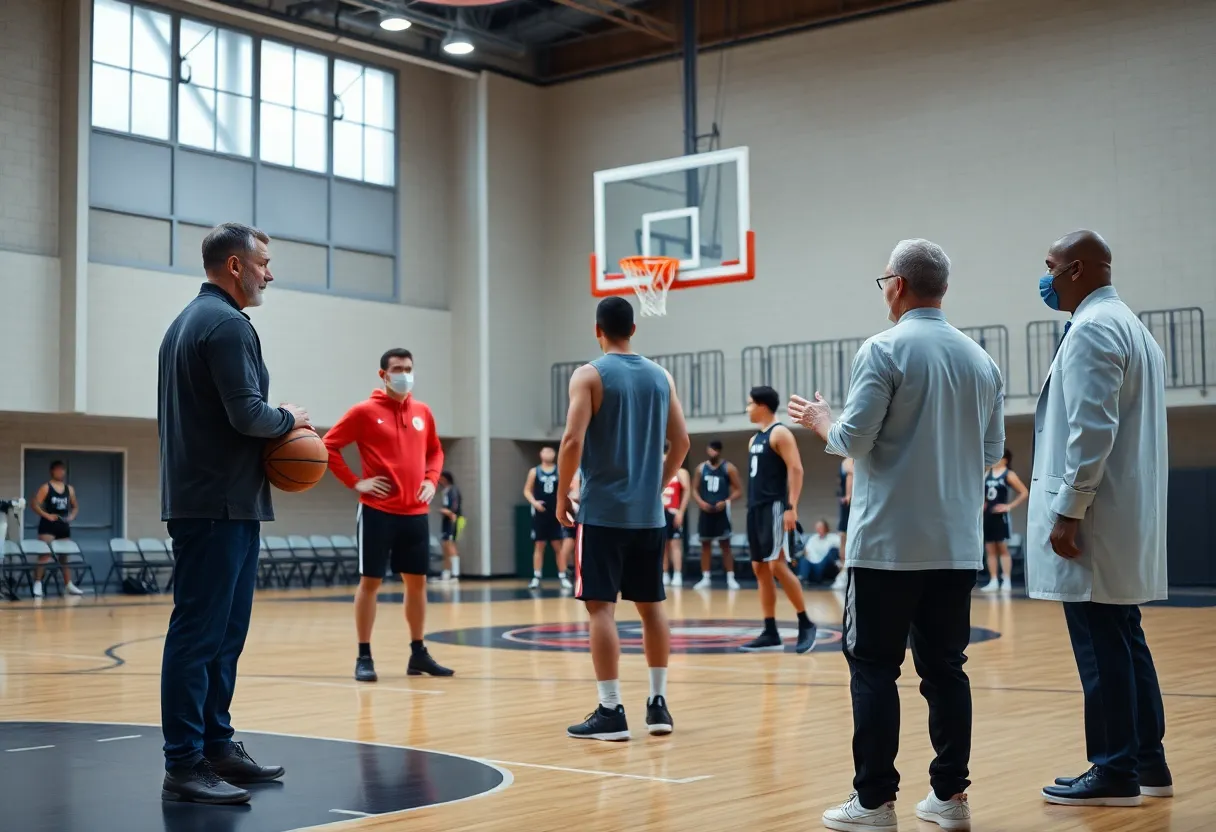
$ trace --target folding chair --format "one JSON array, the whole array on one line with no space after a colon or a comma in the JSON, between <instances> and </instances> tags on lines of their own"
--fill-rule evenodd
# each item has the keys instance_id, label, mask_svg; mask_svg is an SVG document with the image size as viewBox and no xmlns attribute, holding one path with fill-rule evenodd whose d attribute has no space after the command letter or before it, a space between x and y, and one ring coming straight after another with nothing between
<instances>
[{"instance_id":1,"label":"folding chair","mask_svg":"<svg viewBox=\"0 0 1216 832\"><path fill-rule=\"evenodd\" d=\"M123 538L114 538L109 541L109 548L111 556L111 566L101 590L103 593L107 592L111 581L116 575L116 585L120 590L128 572L135 571L140 580L146 578L148 569L147 565L138 547L133 541Z\"/></svg>"},{"instance_id":2,"label":"folding chair","mask_svg":"<svg viewBox=\"0 0 1216 832\"><path fill-rule=\"evenodd\" d=\"M331 535L330 540L338 559L339 570L344 582L358 582L359 578L358 553L358 547L353 539L344 535Z\"/></svg>"},{"instance_id":3,"label":"folding chair","mask_svg":"<svg viewBox=\"0 0 1216 832\"><path fill-rule=\"evenodd\" d=\"M313 579L318 571L319 563L315 550L309 538L299 535L288 535L287 541L298 567L302 583L305 588L310 588Z\"/></svg>"},{"instance_id":4,"label":"folding chair","mask_svg":"<svg viewBox=\"0 0 1216 832\"><path fill-rule=\"evenodd\" d=\"M60 564L60 570L68 566L76 577L75 584L82 589L83 579L87 576L88 580L93 583L94 591L96 595L96 586L92 568L84 559L78 544L74 540L67 539L52 541L50 547Z\"/></svg>"},{"instance_id":5,"label":"folding chair","mask_svg":"<svg viewBox=\"0 0 1216 832\"><path fill-rule=\"evenodd\" d=\"M24 582L32 592L34 565L26 557L16 541L5 539L0 557L0 590L10 593L13 600L17 600L17 593Z\"/></svg>"},{"instance_id":6,"label":"folding chair","mask_svg":"<svg viewBox=\"0 0 1216 832\"><path fill-rule=\"evenodd\" d=\"M167 569L170 573L170 586L172 582L172 573L174 569L174 562L170 553L166 548L164 539L146 537L138 539L137 543L138 549L144 561L148 576L156 592L162 591L155 572L160 569Z\"/></svg>"},{"instance_id":7,"label":"folding chair","mask_svg":"<svg viewBox=\"0 0 1216 832\"><path fill-rule=\"evenodd\" d=\"M63 595L63 584L57 561L54 557L50 547L45 541L34 539L23 539L19 545L33 571L40 567L44 569L43 585L48 589L51 583L56 583L58 594ZM38 559L45 556L51 557L50 562L38 563Z\"/></svg>"},{"instance_id":8,"label":"folding chair","mask_svg":"<svg viewBox=\"0 0 1216 832\"><path fill-rule=\"evenodd\" d=\"M284 537L268 535L265 539L268 571L268 577L273 578L277 577L282 587L287 588L290 584L292 575L299 571L302 575L301 563L298 557L294 554L290 545Z\"/></svg>"},{"instance_id":9,"label":"folding chair","mask_svg":"<svg viewBox=\"0 0 1216 832\"><path fill-rule=\"evenodd\" d=\"M332 540L322 535L315 534L309 536L309 541L312 547L316 561L326 585L331 586L334 582L342 562L342 558L334 547Z\"/></svg>"}]
</instances>

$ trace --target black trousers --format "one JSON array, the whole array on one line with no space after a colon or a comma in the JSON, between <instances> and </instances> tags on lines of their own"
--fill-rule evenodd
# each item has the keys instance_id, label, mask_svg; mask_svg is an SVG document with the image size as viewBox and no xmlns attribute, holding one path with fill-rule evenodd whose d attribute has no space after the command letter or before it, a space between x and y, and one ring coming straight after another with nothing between
<instances>
[{"instance_id":1,"label":"black trousers","mask_svg":"<svg viewBox=\"0 0 1216 832\"><path fill-rule=\"evenodd\" d=\"M1138 606L1078 602L1062 604L1084 693L1084 714L1087 758L1110 778L1137 781L1139 772L1156 770L1165 767L1165 755L1162 741L1165 730L1164 706L1154 663L1141 626L1141 613Z\"/></svg>"},{"instance_id":2,"label":"black trousers","mask_svg":"<svg viewBox=\"0 0 1216 832\"><path fill-rule=\"evenodd\" d=\"M224 749L234 734L229 711L236 683L237 666L248 632L258 567L260 532L259 521L190 519L169 521L168 528L174 543L174 605L163 647L161 687L162 724L166 768L190 767L208 752Z\"/></svg>"},{"instance_id":3,"label":"black trousers","mask_svg":"<svg viewBox=\"0 0 1216 832\"><path fill-rule=\"evenodd\" d=\"M897 682L910 640L915 668L921 679L920 691L929 705L929 734L936 756L929 768L931 786L938 797L944 800L967 790L972 732L972 701L969 680L963 669L970 637L970 606L977 573L970 569L948 570L898 571L853 567L848 570L844 624L844 652L850 666L850 686L854 719L853 753L855 768L854 787L863 806L871 809L896 798L900 777L895 765L899 742L900 710Z\"/></svg>"}]
</instances>

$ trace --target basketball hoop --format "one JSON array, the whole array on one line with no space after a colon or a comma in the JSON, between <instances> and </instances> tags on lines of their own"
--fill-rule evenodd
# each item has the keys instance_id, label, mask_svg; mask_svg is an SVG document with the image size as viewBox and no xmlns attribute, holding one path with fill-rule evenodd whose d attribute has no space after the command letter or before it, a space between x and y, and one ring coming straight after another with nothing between
<instances>
[{"instance_id":1,"label":"basketball hoop","mask_svg":"<svg viewBox=\"0 0 1216 832\"><path fill-rule=\"evenodd\" d=\"M633 256L620 259L620 268L637 295L643 316L666 316L666 301L668 292L676 277L680 261L674 257L650 256Z\"/></svg>"}]
</instances>

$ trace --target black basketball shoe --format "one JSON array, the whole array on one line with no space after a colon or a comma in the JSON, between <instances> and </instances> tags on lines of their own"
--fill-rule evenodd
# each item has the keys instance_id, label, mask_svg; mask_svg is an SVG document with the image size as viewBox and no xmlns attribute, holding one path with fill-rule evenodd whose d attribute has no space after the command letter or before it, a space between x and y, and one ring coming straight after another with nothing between
<instances>
[{"instance_id":1,"label":"black basketball shoe","mask_svg":"<svg viewBox=\"0 0 1216 832\"><path fill-rule=\"evenodd\" d=\"M226 748L207 756L207 761L218 776L232 784L249 784L271 782L280 779L285 773L283 766L263 766L256 763L245 749L243 743L230 741Z\"/></svg>"},{"instance_id":2,"label":"black basketball shoe","mask_svg":"<svg viewBox=\"0 0 1216 832\"><path fill-rule=\"evenodd\" d=\"M167 770L162 785L162 800L174 802L188 802L208 804L241 804L250 801L250 792L229 783L220 778L206 759L202 759L189 768Z\"/></svg>"},{"instance_id":3,"label":"black basketball shoe","mask_svg":"<svg viewBox=\"0 0 1216 832\"><path fill-rule=\"evenodd\" d=\"M354 678L360 682L376 682L378 678L374 665L374 662L371 656L361 656L357 658Z\"/></svg>"},{"instance_id":4,"label":"black basketball shoe","mask_svg":"<svg viewBox=\"0 0 1216 832\"><path fill-rule=\"evenodd\" d=\"M623 705L617 705L615 709L608 709L601 705L587 717L583 723L568 727L567 736L574 738L594 739L606 741L622 741L630 739L630 734Z\"/></svg>"},{"instance_id":5,"label":"black basketball shoe","mask_svg":"<svg viewBox=\"0 0 1216 832\"><path fill-rule=\"evenodd\" d=\"M426 648L422 647L419 651L412 654L407 665L407 675L414 676L426 674L433 676L440 676L445 677L454 675L454 671L438 664L430 655Z\"/></svg>"},{"instance_id":6,"label":"black basketball shoe","mask_svg":"<svg viewBox=\"0 0 1216 832\"><path fill-rule=\"evenodd\" d=\"M802 654L812 650L815 645L817 630L817 626L812 622L807 627L800 624L796 648L796 653Z\"/></svg>"},{"instance_id":7,"label":"black basketball shoe","mask_svg":"<svg viewBox=\"0 0 1216 832\"><path fill-rule=\"evenodd\" d=\"M739 650L744 652L781 651L785 649L779 633L772 631L764 631L756 638L747 644L740 646Z\"/></svg>"},{"instance_id":8,"label":"black basketball shoe","mask_svg":"<svg viewBox=\"0 0 1216 832\"><path fill-rule=\"evenodd\" d=\"M673 732L673 721L664 696L657 696L647 702L646 724L651 735L665 735Z\"/></svg>"}]
</instances>

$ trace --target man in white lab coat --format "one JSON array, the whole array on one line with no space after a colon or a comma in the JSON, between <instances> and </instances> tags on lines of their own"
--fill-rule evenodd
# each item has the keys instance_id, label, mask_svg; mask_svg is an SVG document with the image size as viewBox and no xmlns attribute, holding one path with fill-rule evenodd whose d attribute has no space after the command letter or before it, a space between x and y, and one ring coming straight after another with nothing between
<instances>
[{"instance_id":1,"label":"man in white lab coat","mask_svg":"<svg viewBox=\"0 0 1216 832\"><path fill-rule=\"evenodd\" d=\"M1157 676L1141 624L1140 603L1167 598L1166 548L1167 442L1164 355L1148 330L1120 299L1111 283L1111 252L1098 234L1080 230L1054 243L1046 259L1048 271L1040 280L1040 295L1051 309L1072 313L1037 402L1033 476L1030 490L1026 552L1027 589L1031 598L1061 601L1082 685L1087 754L1093 768L1078 777L1061 777L1042 791L1047 802L1068 805L1135 806L1143 796L1172 796L1172 782L1163 747L1164 711Z\"/></svg>"}]
</instances>

